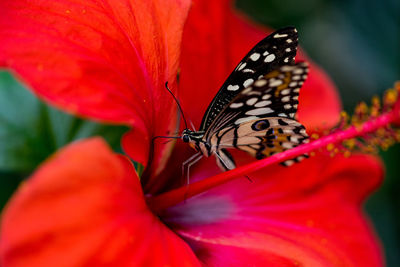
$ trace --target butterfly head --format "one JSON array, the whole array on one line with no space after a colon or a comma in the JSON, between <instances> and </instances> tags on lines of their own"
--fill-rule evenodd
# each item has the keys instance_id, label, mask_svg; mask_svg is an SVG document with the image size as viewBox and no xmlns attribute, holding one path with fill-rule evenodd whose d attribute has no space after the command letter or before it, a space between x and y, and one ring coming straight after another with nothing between
<instances>
[{"instance_id":1,"label":"butterfly head","mask_svg":"<svg viewBox=\"0 0 400 267\"><path fill-rule=\"evenodd\" d=\"M204 137L204 132L202 131L193 131L189 129L185 129L182 133L182 137L183 142L188 143L192 146L191 147L197 150L199 150L199 145L202 141L203 135Z\"/></svg>"},{"instance_id":2,"label":"butterfly head","mask_svg":"<svg viewBox=\"0 0 400 267\"><path fill-rule=\"evenodd\" d=\"M182 133L182 138L183 142L188 143L192 140L192 137L194 132L192 130L188 129L184 129Z\"/></svg>"}]
</instances>

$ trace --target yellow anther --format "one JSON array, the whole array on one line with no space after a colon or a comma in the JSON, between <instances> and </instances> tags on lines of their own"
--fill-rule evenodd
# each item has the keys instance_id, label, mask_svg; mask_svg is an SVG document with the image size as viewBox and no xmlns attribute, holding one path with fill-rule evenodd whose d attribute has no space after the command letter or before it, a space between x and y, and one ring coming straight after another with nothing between
<instances>
[{"instance_id":1,"label":"yellow anther","mask_svg":"<svg viewBox=\"0 0 400 267\"><path fill-rule=\"evenodd\" d=\"M392 105L396 102L398 95L398 91L393 89L390 89L386 91L384 97L383 97L385 106L386 105Z\"/></svg>"},{"instance_id":2,"label":"yellow anther","mask_svg":"<svg viewBox=\"0 0 400 267\"><path fill-rule=\"evenodd\" d=\"M344 144L347 148L352 149L355 147L356 143L354 139L351 139L344 141Z\"/></svg>"},{"instance_id":3,"label":"yellow anther","mask_svg":"<svg viewBox=\"0 0 400 267\"><path fill-rule=\"evenodd\" d=\"M343 153L344 157L349 157L353 151L360 151L366 153L377 153L379 148L386 150L391 146L397 142L400 142L400 127L394 124L377 129L374 133L363 133L362 125L367 121L378 117L384 113L393 112L394 106L399 99L400 95L400 81L395 83L394 88L387 90L381 100L380 98L376 96L372 97L370 107L364 102L359 103L356 107L352 116L351 117L344 111L340 113L341 120L335 129L346 129L352 126L356 128L360 135L357 139L346 140L336 146L332 143L327 145L326 149L331 157L335 156L338 153ZM313 136L314 140L318 138L318 136Z\"/></svg>"},{"instance_id":4,"label":"yellow anther","mask_svg":"<svg viewBox=\"0 0 400 267\"><path fill-rule=\"evenodd\" d=\"M375 96L372 97L372 102L371 100L372 104L372 105L376 106L380 106L380 98L379 97L375 95Z\"/></svg>"},{"instance_id":5,"label":"yellow anther","mask_svg":"<svg viewBox=\"0 0 400 267\"><path fill-rule=\"evenodd\" d=\"M386 143L382 143L381 146L380 146L383 151L387 151L390 146L389 144L385 142Z\"/></svg>"},{"instance_id":6,"label":"yellow anther","mask_svg":"<svg viewBox=\"0 0 400 267\"><path fill-rule=\"evenodd\" d=\"M368 145L364 147L364 152L369 153L373 153L377 152L375 147L371 146L372 145Z\"/></svg>"},{"instance_id":7,"label":"yellow anther","mask_svg":"<svg viewBox=\"0 0 400 267\"><path fill-rule=\"evenodd\" d=\"M382 137L381 138L385 137L386 133L386 130L383 128L379 128L376 132L378 137Z\"/></svg>"},{"instance_id":8,"label":"yellow anther","mask_svg":"<svg viewBox=\"0 0 400 267\"><path fill-rule=\"evenodd\" d=\"M357 106L355 110L356 114L364 115L368 113L368 105L364 102L360 102Z\"/></svg>"},{"instance_id":9,"label":"yellow anther","mask_svg":"<svg viewBox=\"0 0 400 267\"><path fill-rule=\"evenodd\" d=\"M381 110L381 106L380 99L376 96L375 95L372 99L372 105L370 109L370 114L372 117L376 117L379 116Z\"/></svg>"},{"instance_id":10,"label":"yellow anther","mask_svg":"<svg viewBox=\"0 0 400 267\"><path fill-rule=\"evenodd\" d=\"M346 119L347 118L349 117L348 113L344 111L341 111L340 115L341 117Z\"/></svg>"},{"instance_id":11,"label":"yellow anther","mask_svg":"<svg viewBox=\"0 0 400 267\"><path fill-rule=\"evenodd\" d=\"M318 139L319 137L319 135L315 133L314 132L311 136L311 139Z\"/></svg>"},{"instance_id":12,"label":"yellow anther","mask_svg":"<svg viewBox=\"0 0 400 267\"><path fill-rule=\"evenodd\" d=\"M351 156L351 152L350 151L346 151L342 154L345 155L343 156L347 158Z\"/></svg>"},{"instance_id":13,"label":"yellow anther","mask_svg":"<svg viewBox=\"0 0 400 267\"><path fill-rule=\"evenodd\" d=\"M400 140L400 130L397 130L394 134L394 138L397 140Z\"/></svg>"},{"instance_id":14,"label":"yellow anther","mask_svg":"<svg viewBox=\"0 0 400 267\"><path fill-rule=\"evenodd\" d=\"M334 144L330 143L331 144L328 144L326 148L328 151L332 151L334 148Z\"/></svg>"},{"instance_id":15,"label":"yellow anther","mask_svg":"<svg viewBox=\"0 0 400 267\"><path fill-rule=\"evenodd\" d=\"M395 90L398 90L396 91L400 92L400 81L396 81L398 82L395 82L394 86Z\"/></svg>"}]
</instances>

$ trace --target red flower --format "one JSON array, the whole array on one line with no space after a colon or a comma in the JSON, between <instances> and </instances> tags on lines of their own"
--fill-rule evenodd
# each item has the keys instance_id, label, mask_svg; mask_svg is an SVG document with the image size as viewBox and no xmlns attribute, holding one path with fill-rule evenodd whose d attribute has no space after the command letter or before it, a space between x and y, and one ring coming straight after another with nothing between
<instances>
[{"instance_id":1,"label":"red flower","mask_svg":"<svg viewBox=\"0 0 400 267\"><path fill-rule=\"evenodd\" d=\"M152 266L175 265L246 266L381 266L382 260L377 243L359 209L361 202L380 181L382 170L380 163L373 157L360 155L349 158L317 156L289 168L274 165L251 174L252 183L243 178L234 180L177 204L162 209L160 200L151 196L185 184L179 177L181 164L191 151L179 141L174 147L158 145L150 152L152 136L171 133L176 125L176 105L163 87L167 80L175 92L182 30L189 6L187 0L163 1L109 1L95 2L83 1L65 2L8 0L0 2L0 63L12 69L41 97L65 110L96 119L131 125L133 130L123 139L124 148L132 158L147 167L140 181L130 163L124 158L113 154L102 141L95 139L70 145L47 162L23 185L10 202L3 216L0 249L1 263L5 266L53 266L55 262L71 266L81 265ZM180 95L185 111L197 126L207 104L227 75L247 50L265 35L230 10L229 1L208 2L204 0L193 3L183 36L180 82ZM324 74L313 64L308 82L303 86L298 116L309 129L330 127L337 121L340 107L334 88ZM190 170L194 182L218 173L213 159L203 161ZM146 204L143 193L148 195L147 200L151 209Z\"/></svg>"},{"instance_id":2,"label":"red flower","mask_svg":"<svg viewBox=\"0 0 400 267\"><path fill-rule=\"evenodd\" d=\"M202 263L208 266L364 266L380 266L381 260L376 244L359 210L360 201L377 183L382 173L380 166L372 157L356 156L349 159L338 157L334 161L316 157L287 169L277 166L268 169L268 176L263 172L251 175L253 183L243 179L239 179L175 206L159 214L161 221L146 206L137 176L131 164L125 158L115 155L99 138L70 145L55 155L46 163L24 184L13 198L3 216L0 247L2 264L6 266L54 266L55 261L60 266L97 266L109 264L116 266L196 266ZM214 161L208 161L197 167L194 175L203 177L213 172Z\"/></svg>"}]
</instances>

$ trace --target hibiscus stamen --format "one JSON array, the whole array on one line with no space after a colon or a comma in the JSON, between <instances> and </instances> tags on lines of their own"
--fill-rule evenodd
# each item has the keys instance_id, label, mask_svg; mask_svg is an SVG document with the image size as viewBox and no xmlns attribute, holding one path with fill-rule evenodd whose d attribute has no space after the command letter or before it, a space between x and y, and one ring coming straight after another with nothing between
<instances>
[{"instance_id":1,"label":"hibiscus stamen","mask_svg":"<svg viewBox=\"0 0 400 267\"><path fill-rule=\"evenodd\" d=\"M238 167L234 169L193 183L188 186L183 186L156 196L148 197L147 202L151 209L156 213L182 202L188 198L195 196L234 179L242 177L266 167L275 164L288 160L307 153L313 155L317 152L325 151L329 152L332 157L341 152L346 156L350 156L350 151L375 152L377 146L384 149L393 144L400 141L400 131L395 127L400 125L400 102L399 98L400 90L400 82L397 82L394 89L389 89L385 94L381 105L379 99L373 97L371 108L364 103L359 104L356 108L354 114L351 118L346 114L343 114L341 123L330 133L317 139L317 135L312 135L310 142L260 160Z\"/></svg>"}]
</instances>

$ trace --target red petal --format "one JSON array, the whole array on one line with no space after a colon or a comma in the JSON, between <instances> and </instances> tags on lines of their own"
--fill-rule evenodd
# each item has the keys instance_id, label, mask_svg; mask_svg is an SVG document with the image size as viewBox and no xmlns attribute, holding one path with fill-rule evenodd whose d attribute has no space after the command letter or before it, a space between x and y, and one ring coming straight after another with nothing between
<instances>
[{"instance_id":1,"label":"red petal","mask_svg":"<svg viewBox=\"0 0 400 267\"><path fill-rule=\"evenodd\" d=\"M382 167L379 161L369 156L360 155L347 158L337 156L333 159L321 156L312 158L289 168L285 168L277 165L257 174L250 174L251 182L244 178L216 188L175 207L171 208L161 217L168 223L188 242L202 261L209 266L240 266L244 265L259 266L383 266L383 261L379 245L360 209L360 204L371 191L378 185L382 178ZM206 163L198 169L209 169Z\"/></svg>"},{"instance_id":2,"label":"red petal","mask_svg":"<svg viewBox=\"0 0 400 267\"><path fill-rule=\"evenodd\" d=\"M91 139L70 145L59 152L46 162L18 191L9 203L3 214L1 229L0 256L2 266L106 266L199 266L198 262L189 246L166 227L147 209L140 186L139 180L131 164L125 159L114 154L101 139Z\"/></svg>"},{"instance_id":3,"label":"red petal","mask_svg":"<svg viewBox=\"0 0 400 267\"><path fill-rule=\"evenodd\" d=\"M164 134L175 125L175 104L164 87L165 82L169 81L171 89L176 90L176 79L179 57L182 28L185 21L190 2L189 0L164 1L160 0L140 1L45 1L7 0L0 2L0 64L13 69L40 97L67 111L96 119L128 124L136 127L143 136L135 140L135 144L158 134ZM141 160L143 151L134 151L133 158Z\"/></svg>"},{"instance_id":4,"label":"red petal","mask_svg":"<svg viewBox=\"0 0 400 267\"><path fill-rule=\"evenodd\" d=\"M197 0L193 5L188 17L183 36L180 83L181 89L180 93L183 105L188 117L192 119L195 125L199 125L202 117L209 103L225 80L242 58L255 44L266 36L271 30L250 24L243 16L239 16L232 10L231 1L217 1ZM311 70L308 80L304 85L300 95L299 114L301 121L309 127L327 128L339 121L340 102L334 86L321 69L316 64L311 64ZM305 58L299 55L298 59ZM318 114L318 121L315 114Z\"/></svg>"},{"instance_id":5,"label":"red petal","mask_svg":"<svg viewBox=\"0 0 400 267\"><path fill-rule=\"evenodd\" d=\"M320 68L306 57L302 51L299 51L299 55L297 56L297 60L307 61L311 63L309 71L309 75L300 92L299 103L299 107L297 115L299 120L308 130L321 131L325 129L330 129L336 125L339 121L342 108L340 98L334 85L326 73Z\"/></svg>"}]
</instances>

